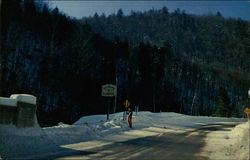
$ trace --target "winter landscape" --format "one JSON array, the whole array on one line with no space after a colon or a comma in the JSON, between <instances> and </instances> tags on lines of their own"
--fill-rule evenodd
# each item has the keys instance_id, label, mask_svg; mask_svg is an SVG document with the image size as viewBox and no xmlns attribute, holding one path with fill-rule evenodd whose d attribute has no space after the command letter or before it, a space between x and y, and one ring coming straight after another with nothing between
<instances>
[{"instance_id":1,"label":"winter landscape","mask_svg":"<svg viewBox=\"0 0 250 160\"><path fill-rule=\"evenodd\" d=\"M85 1L1 0L0 37L0 159L105 159L152 160L249 160L250 87L250 1L91 1Z\"/></svg>"}]
</instances>

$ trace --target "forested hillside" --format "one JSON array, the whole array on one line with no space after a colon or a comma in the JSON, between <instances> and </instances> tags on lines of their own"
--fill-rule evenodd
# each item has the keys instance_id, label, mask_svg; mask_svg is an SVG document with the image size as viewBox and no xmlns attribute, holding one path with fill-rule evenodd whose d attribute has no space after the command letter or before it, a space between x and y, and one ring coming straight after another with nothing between
<instances>
[{"instance_id":1,"label":"forested hillside","mask_svg":"<svg viewBox=\"0 0 250 160\"><path fill-rule=\"evenodd\" d=\"M202 114L209 115L213 114L217 107L222 95L227 96L230 102L225 102L227 115L229 115L247 104L247 92L250 82L250 23L239 19L225 19L219 12L215 15L210 14L202 16L189 15L179 9L172 13L168 12L167 6L160 10L152 10L145 12L133 12L128 16L124 16L122 10L118 10L117 14L108 16L95 14L92 18L83 18L82 21L87 22L91 25L94 31L109 39L113 40L117 37L129 43L131 48L141 47L142 42L155 47L162 48L169 47L170 51L157 54L155 50L149 51L151 56L149 61L142 60L148 56L145 51L135 64L139 64L144 61L143 70L147 68L146 66L151 66L145 74L151 75L151 79L155 79L155 73L164 72L164 73L156 79L160 82L150 82L155 85L163 85L150 87L155 88L156 100L157 106L174 106L169 102L175 100L176 106L174 110L190 114ZM153 68L162 65L153 73L151 73ZM164 88L164 83L172 88ZM133 56L141 53L139 52L132 55ZM147 75L145 79L149 80Z\"/></svg>"},{"instance_id":2,"label":"forested hillside","mask_svg":"<svg viewBox=\"0 0 250 160\"><path fill-rule=\"evenodd\" d=\"M43 126L55 124L59 122L71 123L84 115L106 113L107 99L101 96L101 84L112 83L118 85L118 92L116 112L124 109L122 104L125 99L129 99L133 105L140 105L143 110L158 111L171 111L196 115L242 116L242 108L247 105L247 91L249 87L250 76L249 27L250 23L242 20L224 19L219 13L215 15L201 16L188 15L178 10L173 13L169 13L166 8L159 10L153 10L143 13L134 12L128 16L124 16L121 9L115 14L107 17L103 15L79 20L73 19L61 13L57 8L51 9L44 3L40 1L24 0L3 0L1 6L1 59L0 96L9 96L15 93L26 93L35 95L38 100L38 109L37 113L39 122Z\"/></svg>"},{"instance_id":3,"label":"forested hillside","mask_svg":"<svg viewBox=\"0 0 250 160\"><path fill-rule=\"evenodd\" d=\"M249 61L249 41L250 27L248 22L242 20L228 19L223 18L219 12L215 15L200 16L188 15L185 12L178 9L173 13L169 13L166 7L161 10L152 10L143 13L139 12L132 12L130 16L124 16L122 10L119 10L116 15L111 15L107 17L96 14L93 18L84 18L83 21L89 22L94 30L95 31L107 38L112 39L117 36L124 40L128 40L131 45L135 46L141 42L148 43L162 47L166 42L170 43L175 54L181 57L185 57L193 61L198 61L202 63L221 63L228 69L238 69L247 72L249 68L247 58Z\"/></svg>"},{"instance_id":4,"label":"forested hillside","mask_svg":"<svg viewBox=\"0 0 250 160\"><path fill-rule=\"evenodd\" d=\"M106 108L99 106L104 106L102 100L100 86L113 78L114 71L112 71L113 66L112 61L113 49L118 46L94 33L89 26L72 19L59 12L57 8L51 9L45 4L41 2L15 0L9 1L2 1L1 10L2 21L1 32L1 96L9 96L14 93L26 93L35 95L38 100L38 120L43 125L50 125L50 123L57 123L61 121L68 123L72 123L81 116L89 114L102 113L106 112Z\"/></svg>"}]
</instances>

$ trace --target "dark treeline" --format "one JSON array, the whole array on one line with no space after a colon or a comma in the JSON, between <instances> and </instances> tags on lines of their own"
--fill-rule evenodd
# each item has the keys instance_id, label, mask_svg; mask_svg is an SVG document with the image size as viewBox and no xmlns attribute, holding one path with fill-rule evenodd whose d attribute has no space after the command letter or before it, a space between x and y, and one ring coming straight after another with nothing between
<instances>
[{"instance_id":1,"label":"dark treeline","mask_svg":"<svg viewBox=\"0 0 250 160\"><path fill-rule=\"evenodd\" d=\"M173 13L169 13L166 8L157 11L153 10L143 13L134 12L129 16L124 16L121 9L117 13L108 17L95 15L94 17L81 20L75 20L61 13L57 8L51 9L43 1L23 0L3 0L1 6L1 67L0 96L9 96L15 93L25 93L35 95L38 100L38 121L42 126L53 125L59 122L70 123L85 115L106 113L108 99L101 96L101 85L109 83L117 84L118 88L117 105L116 112L124 110L122 103L125 99L129 99L133 105L140 105L143 110L158 111L170 111L195 115L242 116L242 107L247 105L247 91L249 87L249 22L231 19L225 19L219 14L200 17L186 14L178 10Z\"/></svg>"}]
</instances>

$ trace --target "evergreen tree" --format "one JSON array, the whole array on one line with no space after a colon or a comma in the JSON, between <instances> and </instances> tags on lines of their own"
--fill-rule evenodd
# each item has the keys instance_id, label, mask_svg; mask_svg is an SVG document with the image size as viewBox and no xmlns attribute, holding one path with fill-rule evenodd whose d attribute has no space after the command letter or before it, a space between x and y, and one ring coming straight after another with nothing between
<instances>
[{"instance_id":1,"label":"evergreen tree","mask_svg":"<svg viewBox=\"0 0 250 160\"><path fill-rule=\"evenodd\" d=\"M230 99L227 92L224 88L220 88L218 99L216 111L216 116L227 117L231 116L230 115Z\"/></svg>"},{"instance_id":2,"label":"evergreen tree","mask_svg":"<svg viewBox=\"0 0 250 160\"><path fill-rule=\"evenodd\" d=\"M240 117L238 108L235 106L234 105L232 112L231 113L231 117L236 117L236 118Z\"/></svg>"},{"instance_id":3,"label":"evergreen tree","mask_svg":"<svg viewBox=\"0 0 250 160\"><path fill-rule=\"evenodd\" d=\"M122 18L123 17L123 13L122 9L119 9L117 12L117 16L118 18Z\"/></svg>"},{"instance_id":4,"label":"evergreen tree","mask_svg":"<svg viewBox=\"0 0 250 160\"><path fill-rule=\"evenodd\" d=\"M227 115L228 111L226 106L222 99L220 98L218 101L218 102L215 115L219 117L227 117Z\"/></svg>"}]
</instances>

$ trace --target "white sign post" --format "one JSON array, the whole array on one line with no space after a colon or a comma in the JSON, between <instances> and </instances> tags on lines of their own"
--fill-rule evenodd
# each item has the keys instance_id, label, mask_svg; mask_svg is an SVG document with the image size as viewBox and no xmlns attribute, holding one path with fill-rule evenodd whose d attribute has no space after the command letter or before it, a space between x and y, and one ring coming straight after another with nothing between
<instances>
[{"instance_id":1,"label":"white sign post","mask_svg":"<svg viewBox=\"0 0 250 160\"><path fill-rule=\"evenodd\" d=\"M106 97L112 97L116 96L117 92L117 88L116 85L110 84L104 84L106 85L102 85L102 96ZM107 121L109 118L110 103L110 101L111 99L109 98L108 101L107 116Z\"/></svg>"}]
</instances>

